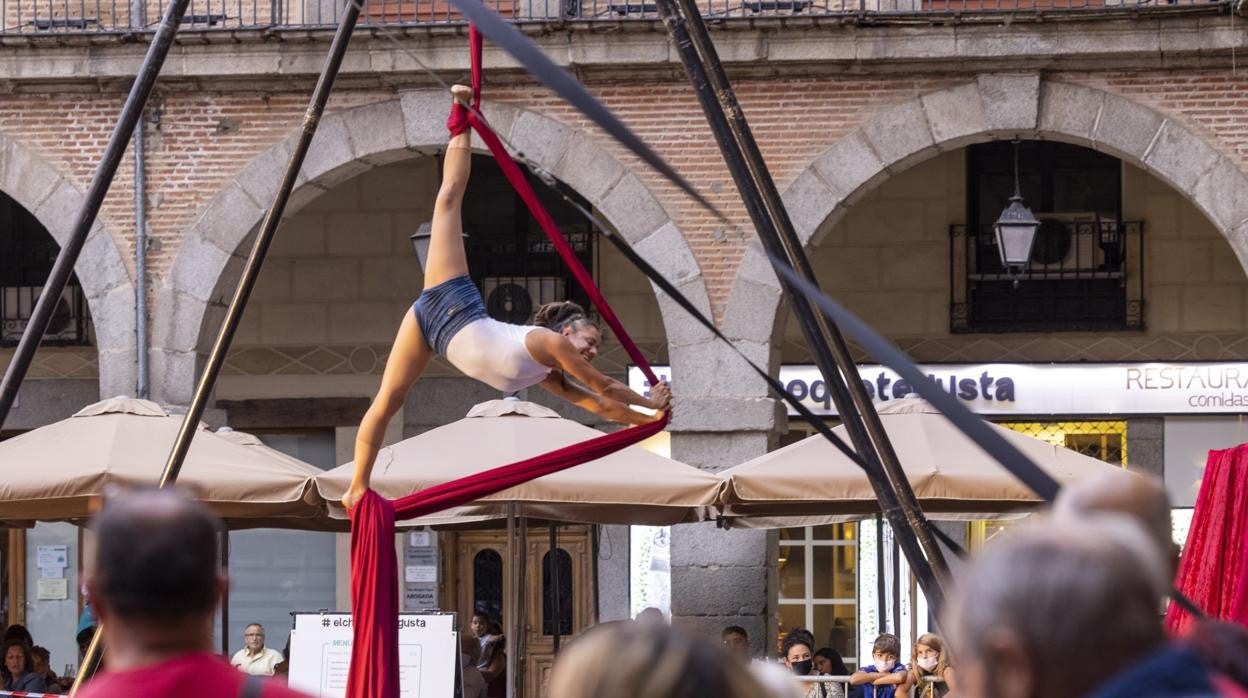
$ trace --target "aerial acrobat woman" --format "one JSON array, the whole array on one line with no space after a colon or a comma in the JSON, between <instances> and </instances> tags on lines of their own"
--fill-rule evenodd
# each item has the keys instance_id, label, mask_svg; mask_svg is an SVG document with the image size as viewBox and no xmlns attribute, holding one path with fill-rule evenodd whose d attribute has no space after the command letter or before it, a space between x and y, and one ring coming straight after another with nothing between
<instances>
[{"instance_id":1,"label":"aerial acrobat woman","mask_svg":"<svg viewBox=\"0 0 1248 698\"><path fill-rule=\"evenodd\" d=\"M600 331L581 306L571 301L549 303L539 308L530 326L505 323L489 318L481 294L470 278L463 241L461 211L471 165L470 132L466 130L452 137L445 152L442 182L435 201L423 291L403 319L387 361L378 393L364 416L356 439L353 479L341 502L350 509L367 491L385 427L436 352L465 374L508 394L537 385L574 404L610 420L640 425L660 419L671 403L670 387L665 381L654 387L648 399L590 366L598 351ZM452 88L452 111L464 110L472 89L458 84ZM652 416L631 409L630 404L659 411Z\"/></svg>"}]
</instances>

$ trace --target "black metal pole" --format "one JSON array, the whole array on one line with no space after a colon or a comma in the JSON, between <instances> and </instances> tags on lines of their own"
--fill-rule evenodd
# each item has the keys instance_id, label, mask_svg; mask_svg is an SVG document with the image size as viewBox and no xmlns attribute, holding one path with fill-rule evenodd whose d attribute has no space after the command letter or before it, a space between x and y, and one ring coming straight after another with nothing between
<instances>
[{"instance_id":1,"label":"black metal pole","mask_svg":"<svg viewBox=\"0 0 1248 698\"><path fill-rule=\"evenodd\" d=\"M305 113L300 136L290 157L280 185L261 225L246 262L242 274L204 368L160 480L160 487L176 481L200 420L268 251L323 113L360 12L360 3L348 0L330 47L329 52Z\"/></svg>"},{"instance_id":2,"label":"black metal pole","mask_svg":"<svg viewBox=\"0 0 1248 698\"><path fill-rule=\"evenodd\" d=\"M230 616L229 612L231 591L228 587L221 602L221 651L224 656L229 657L229 628ZM228 580L229 576L230 542L230 533L227 528L219 534L219 551L221 572Z\"/></svg>"},{"instance_id":3,"label":"black metal pole","mask_svg":"<svg viewBox=\"0 0 1248 698\"><path fill-rule=\"evenodd\" d=\"M880 515L876 515L875 519L876 525L876 553L877 590L878 633L883 634L887 632L887 595L886 574L884 550L884 523ZM864 665L861 658L858 665Z\"/></svg>"},{"instance_id":4,"label":"black metal pole","mask_svg":"<svg viewBox=\"0 0 1248 698\"><path fill-rule=\"evenodd\" d=\"M691 40L704 59L714 91L736 135L764 204L768 209L780 242L785 247L792 265L813 283L817 284L813 269L795 231L728 79L694 0L677 0L689 19ZM906 517L928 560L940 578L947 578L948 568L941 550L931 534L929 524L925 518L873 403L860 378L848 346L838 328L812 309L818 327L848 385L849 391L857 410L851 415L852 421L861 421L867 432L878 453L878 458Z\"/></svg>"},{"instance_id":5,"label":"black metal pole","mask_svg":"<svg viewBox=\"0 0 1248 698\"><path fill-rule=\"evenodd\" d=\"M561 640L562 608L561 604L562 598L560 583L560 575L558 561L558 524L552 521L548 523L549 529L549 559L550 597L552 621L553 653L557 656L560 650Z\"/></svg>"},{"instance_id":6,"label":"black metal pole","mask_svg":"<svg viewBox=\"0 0 1248 698\"><path fill-rule=\"evenodd\" d=\"M761 240L770 253L788 258L801 275L813 282L815 277L765 165L703 25L697 9L689 0L679 0L686 16L682 17L675 0L658 0L658 9L671 35ZM916 503L912 511L905 508L896 490L910 488L902 472L900 485L891 482L859 414L860 410L878 417L857 376L857 370L842 336L814 310L806 298L786 283L800 325L857 452L870 467L868 475L884 515L898 534L907 556L934 607L939 608L943 599L935 568L945 571L943 556L927 534L926 523ZM865 409L850 391L855 386L865 399ZM842 376L853 377L848 388ZM881 426L880 435L887 441Z\"/></svg>"},{"instance_id":7,"label":"black metal pole","mask_svg":"<svg viewBox=\"0 0 1248 698\"><path fill-rule=\"evenodd\" d=\"M900 639L906 631L902 626L901 599L901 570L898 538L894 530L891 547L892 577L892 593L894 633Z\"/></svg>"},{"instance_id":8,"label":"black metal pole","mask_svg":"<svg viewBox=\"0 0 1248 698\"><path fill-rule=\"evenodd\" d=\"M159 482L160 488L173 484L176 480L220 369L281 218L328 99L360 12L360 5L353 1L349 1L331 44L330 50L306 111L299 140L289 159L281 184L264 219L243 271L243 275L232 299L221 327ZM101 656L102 623L82 662L83 668L76 679L71 695L98 669ZM174 0L180 4L179 16L185 9L187 0Z\"/></svg>"},{"instance_id":9,"label":"black metal pole","mask_svg":"<svg viewBox=\"0 0 1248 698\"><path fill-rule=\"evenodd\" d=\"M59 253L0 385L0 428L5 423L35 353L50 324L53 313L83 248L152 91L190 0L170 0L161 23L149 47L86 193L84 202L67 241Z\"/></svg>"}]
</instances>

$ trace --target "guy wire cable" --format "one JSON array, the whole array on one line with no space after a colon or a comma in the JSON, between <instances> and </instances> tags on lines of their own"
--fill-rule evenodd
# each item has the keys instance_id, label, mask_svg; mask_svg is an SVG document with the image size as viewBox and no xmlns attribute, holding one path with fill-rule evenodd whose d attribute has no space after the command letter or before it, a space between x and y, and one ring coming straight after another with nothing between
<instances>
[{"instance_id":1,"label":"guy wire cable","mask_svg":"<svg viewBox=\"0 0 1248 698\"><path fill-rule=\"evenodd\" d=\"M912 374L917 378L912 383L918 392L1012 474L1048 502L1052 501L1060 486L1046 473L984 425L973 423L981 419L959 404L949 404L940 398L953 399L926 383L926 379L904 353L839 304L804 281L796 285L836 323L852 319L850 333L868 353L900 374ZM882 477L883 473L874 471L853 449L828 428L824 422L789 393L780 382L754 363L677 289L602 221L564 193L561 183L549 172L525 156L506 137L499 135L500 139L514 152L519 153L514 158L582 214L593 227L636 267L696 320L726 344L787 404L813 428L871 477ZM392 35L392 29L382 26L378 32L412 60L438 84L449 91L449 86L430 68ZM1198 617L1205 617L1204 612L1175 588L1169 593L1175 602ZM798 278L785 261L768 256L777 273L789 278ZM739 227L728 221L733 231L740 231ZM1006 452L998 454L999 445L1004 445Z\"/></svg>"}]
</instances>

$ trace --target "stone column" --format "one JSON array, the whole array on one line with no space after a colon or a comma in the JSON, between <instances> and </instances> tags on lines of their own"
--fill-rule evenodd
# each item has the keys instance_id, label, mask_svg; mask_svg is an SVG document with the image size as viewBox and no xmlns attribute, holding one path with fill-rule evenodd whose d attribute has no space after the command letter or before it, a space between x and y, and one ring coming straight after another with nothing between
<instances>
[{"instance_id":1,"label":"stone column","mask_svg":"<svg viewBox=\"0 0 1248 698\"><path fill-rule=\"evenodd\" d=\"M1127 425L1126 445L1129 470L1150 474L1160 478L1164 476L1164 419L1159 417L1129 418Z\"/></svg>"},{"instance_id":2,"label":"stone column","mask_svg":"<svg viewBox=\"0 0 1248 698\"><path fill-rule=\"evenodd\" d=\"M672 429L672 456L679 461L714 473L765 454L785 417L778 402L766 396L765 387L730 349L716 341L672 347L673 387L677 400ZM763 655L767 641L768 575L769 563L766 531L718 528L714 522L673 527L671 554L673 623L703 637L718 640L720 630L729 625L743 626L750 635L752 653ZM769 345L759 344L750 353L766 358Z\"/></svg>"}]
</instances>

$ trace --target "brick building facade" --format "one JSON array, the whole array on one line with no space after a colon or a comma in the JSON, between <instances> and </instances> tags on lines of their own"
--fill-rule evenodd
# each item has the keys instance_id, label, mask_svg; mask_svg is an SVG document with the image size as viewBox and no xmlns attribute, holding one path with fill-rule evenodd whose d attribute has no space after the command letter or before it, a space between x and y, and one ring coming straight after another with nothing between
<instances>
[{"instance_id":1,"label":"brick building facade","mask_svg":"<svg viewBox=\"0 0 1248 698\"><path fill-rule=\"evenodd\" d=\"M1248 23L1227 4L1154 11L1111 7L1013 16L881 16L869 21L802 15L726 19L712 32L773 176L829 290L924 362L1248 361L1248 68ZM461 25L360 28L217 391L214 421L231 422L230 409L252 400L287 410L293 401L348 400L358 410L375 389L393 329L420 286L420 271L406 238L430 214L447 101L412 56L449 81L467 78L467 54ZM486 49L486 114L509 142L580 195L757 359L777 367L809 360L788 322L778 283L751 242L750 222L658 21L600 19L562 24L526 24L540 44L733 218L719 223L521 73L496 49ZM170 406L187 404L198 364L214 336L249 242L275 189L331 32L315 27L192 29L174 47L144 121L152 398ZM1144 326L1129 331L951 332L950 226L966 224L969 147L1014 138L1074 144L1121 160L1121 218L1145 223L1138 256ZM66 235L146 44L118 34L62 33L53 38L23 31L0 36L0 189L60 240ZM671 367L677 398L670 454L685 462L716 471L769 451L788 426L776 403L731 355L603 246L594 252L599 281L649 354ZM92 319L89 343L42 348L7 430L24 430L67 416L94 397L135 392L135 163L128 154L76 271ZM776 533L719 530L707 525L678 528L672 538L672 612L680 621L711 633L732 622L749 627L760 650L777 623ZM391 436L399 438L458 418L490 392L440 367L416 388ZM599 530L597 613L602 620L627 614L628 590L619 586L627 528ZM1163 415L1127 419L1131 466L1164 472ZM329 464L348 461L355 422L292 424L252 420L240 429L326 433ZM627 360L609 346L603 364L623 378ZM22 589L10 589L10 617L19 618Z\"/></svg>"}]
</instances>

